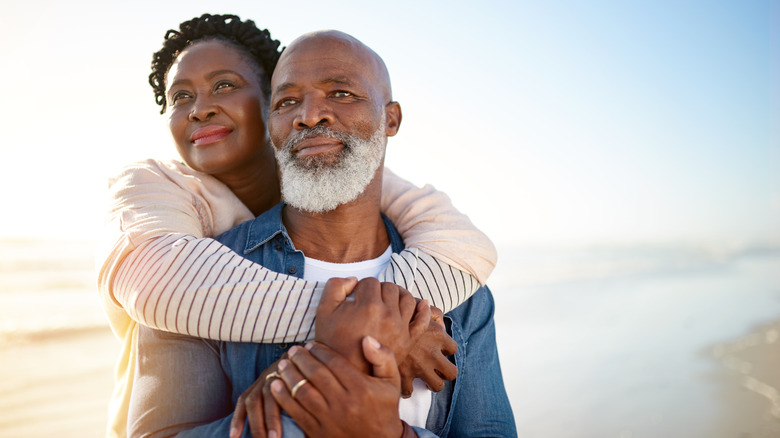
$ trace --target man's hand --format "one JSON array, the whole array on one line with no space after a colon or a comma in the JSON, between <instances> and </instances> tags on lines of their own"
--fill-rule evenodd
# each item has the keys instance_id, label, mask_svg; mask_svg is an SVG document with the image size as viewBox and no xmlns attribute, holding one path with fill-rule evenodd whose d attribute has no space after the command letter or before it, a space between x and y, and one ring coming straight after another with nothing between
<instances>
[{"instance_id":1,"label":"man's hand","mask_svg":"<svg viewBox=\"0 0 780 438\"><path fill-rule=\"evenodd\" d=\"M412 345L410 330L424 331L429 320L417 319L409 325L416 308L415 300L408 291L392 283L381 283L373 278L367 278L358 282L353 278L346 279L332 278L326 284L316 314L316 329L315 340L326 345L345 357L357 368L367 373L370 367L363 355L360 340L369 335L394 352L397 362L404 361ZM346 300L351 293L355 300Z\"/></svg>"},{"instance_id":2,"label":"man's hand","mask_svg":"<svg viewBox=\"0 0 780 438\"><path fill-rule=\"evenodd\" d=\"M281 366L282 381L276 380L271 385L272 392L278 403L296 422L308 436L325 437L399 437L411 431L400 419L398 411L400 378L393 352L369 336L361 340L361 352L372 366L372 376L367 375L350 364L347 359L322 344L308 344L306 348L294 347L289 351L290 361ZM291 388L296 388L294 398Z\"/></svg>"},{"instance_id":3,"label":"man's hand","mask_svg":"<svg viewBox=\"0 0 780 438\"><path fill-rule=\"evenodd\" d=\"M277 436L282 436L282 431L279 405L273 397L270 390L270 386L273 380L280 380L273 377L278 371L279 360L262 372L258 379L243 393L239 396L231 422L230 433L230 438L239 438L243 431L245 421L248 417L251 434L255 438L265 438L267 431L276 431Z\"/></svg>"},{"instance_id":4,"label":"man's hand","mask_svg":"<svg viewBox=\"0 0 780 438\"><path fill-rule=\"evenodd\" d=\"M444 380L452 380L456 378L458 373L457 367L448 360L447 356L454 354L457 350L457 343L449 336L445 330L442 311L435 307L430 307L427 301L421 301L417 306L415 320L424 318L427 324L414 326L410 331L412 338L412 347L410 352L400 364L399 369L401 376L401 392L404 397L410 397L412 393L412 383L415 377L423 380L431 390L438 392L444 387Z\"/></svg>"}]
</instances>

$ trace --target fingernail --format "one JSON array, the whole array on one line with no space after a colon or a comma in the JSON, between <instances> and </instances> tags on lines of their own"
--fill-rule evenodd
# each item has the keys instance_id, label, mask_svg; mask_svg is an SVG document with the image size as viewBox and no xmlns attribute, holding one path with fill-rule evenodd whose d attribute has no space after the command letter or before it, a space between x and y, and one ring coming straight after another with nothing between
<instances>
[{"instance_id":1,"label":"fingernail","mask_svg":"<svg viewBox=\"0 0 780 438\"><path fill-rule=\"evenodd\" d=\"M430 307L430 302L426 299L422 300L422 303L424 303L424 305Z\"/></svg>"},{"instance_id":2,"label":"fingernail","mask_svg":"<svg viewBox=\"0 0 780 438\"><path fill-rule=\"evenodd\" d=\"M378 349L380 348L380 344L376 339L371 336L366 336L367 341L368 341L370 346L376 349Z\"/></svg>"},{"instance_id":3,"label":"fingernail","mask_svg":"<svg viewBox=\"0 0 780 438\"><path fill-rule=\"evenodd\" d=\"M229 434L230 438L236 438L239 436L237 427L233 426L235 427L231 427L230 432Z\"/></svg>"},{"instance_id":4,"label":"fingernail","mask_svg":"<svg viewBox=\"0 0 780 438\"><path fill-rule=\"evenodd\" d=\"M292 357L296 355L299 351L300 347L296 346L292 346L288 351L288 356Z\"/></svg>"},{"instance_id":5,"label":"fingernail","mask_svg":"<svg viewBox=\"0 0 780 438\"><path fill-rule=\"evenodd\" d=\"M268 431L267 436L269 438L277 438L277 434L275 430L270 430L272 431Z\"/></svg>"},{"instance_id":6,"label":"fingernail","mask_svg":"<svg viewBox=\"0 0 780 438\"><path fill-rule=\"evenodd\" d=\"M314 344L311 342L309 342L305 344L304 348L309 351L313 348Z\"/></svg>"},{"instance_id":7,"label":"fingernail","mask_svg":"<svg viewBox=\"0 0 780 438\"><path fill-rule=\"evenodd\" d=\"M272 391L277 394L281 393L283 388L284 388L284 385L281 381L281 379L274 379L270 386Z\"/></svg>"},{"instance_id":8,"label":"fingernail","mask_svg":"<svg viewBox=\"0 0 780 438\"><path fill-rule=\"evenodd\" d=\"M288 361L283 359L279 362L278 367L279 371L281 371L285 369L289 364L289 362Z\"/></svg>"}]
</instances>

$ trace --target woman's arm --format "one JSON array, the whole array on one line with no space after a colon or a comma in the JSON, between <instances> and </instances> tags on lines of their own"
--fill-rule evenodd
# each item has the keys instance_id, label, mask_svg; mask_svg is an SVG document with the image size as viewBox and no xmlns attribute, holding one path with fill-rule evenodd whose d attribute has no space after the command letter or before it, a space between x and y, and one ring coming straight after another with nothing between
<instances>
[{"instance_id":1,"label":"woman's arm","mask_svg":"<svg viewBox=\"0 0 780 438\"><path fill-rule=\"evenodd\" d=\"M177 175L182 169L155 168L147 162L145 166L129 168L111 186L112 200L108 224L107 250L100 264L100 291L104 299L140 323L158 329L218 340L252 342L296 342L312 338L314 316L321 291L320 285L273 272L246 260L207 236L224 231L240 222L247 213L235 205L238 201L226 187L204 175ZM478 278L486 278L495 263L495 251L490 241L453 207L446 196L428 187L419 189L391 174L386 184L388 196L395 196L385 210L407 239L422 247L427 247L465 268L479 267L474 276L412 247L396 255L380 279L395 282L446 311L465 301L479 286ZM452 231L442 231L444 226L452 226ZM468 250L475 255L460 253ZM467 243L458 243L462 237Z\"/></svg>"},{"instance_id":2,"label":"woman's arm","mask_svg":"<svg viewBox=\"0 0 780 438\"><path fill-rule=\"evenodd\" d=\"M445 313L457 307L485 283L496 264L497 256L495 247L489 238L475 227L468 217L455 208L447 195L429 185L419 188L385 168L383 178L382 210L394 224L403 237L407 249L398 254L393 254L391 264L380 277L380 281L390 281L404 287L418 298L427 299Z\"/></svg>"}]
</instances>

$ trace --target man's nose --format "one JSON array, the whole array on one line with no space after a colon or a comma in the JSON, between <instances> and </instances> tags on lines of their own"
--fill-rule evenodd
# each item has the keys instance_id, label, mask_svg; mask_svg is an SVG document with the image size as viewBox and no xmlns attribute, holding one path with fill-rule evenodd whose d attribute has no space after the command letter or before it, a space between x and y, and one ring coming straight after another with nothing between
<instances>
[{"instance_id":1,"label":"man's nose","mask_svg":"<svg viewBox=\"0 0 780 438\"><path fill-rule=\"evenodd\" d=\"M332 110L326 99L320 98L308 97L302 101L298 108L298 111L294 120L294 127L299 130L307 128L312 128L318 125L329 125L333 123L334 119Z\"/></svg>"}]
</instances>

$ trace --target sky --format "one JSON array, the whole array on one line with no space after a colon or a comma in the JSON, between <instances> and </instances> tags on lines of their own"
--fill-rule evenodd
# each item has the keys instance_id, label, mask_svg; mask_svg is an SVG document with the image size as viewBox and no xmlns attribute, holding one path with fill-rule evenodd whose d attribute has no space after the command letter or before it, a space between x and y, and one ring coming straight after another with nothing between
<instances>
[{"instance_id":1,"label":"sky","mask_svg":"<svg viewBox=\"0 0 780 438\"><path fill-rule=\"evenodd\" d=\"M389 67L395 100L400 101L404 116L399 134L389 141L386 165L417 184L431 184L444 191L499 245L652 245L685 244L737 247L780 244L780 6L770 1L488 1L300 2L236 1L10 1L4 1L0 25L0 56L2 151L0 237L94 238L102 222L108 177L125 164L148 157L173 158L176 153L147 81L152 53L160 48L165 31L203 12L232 13L254 20L285 45L304 32L331 27L351 34L377 51Z\"/></svg>"}]
</instances>

